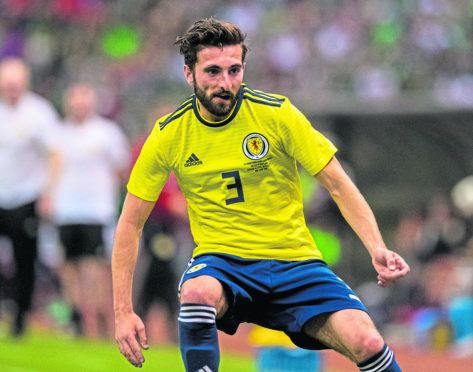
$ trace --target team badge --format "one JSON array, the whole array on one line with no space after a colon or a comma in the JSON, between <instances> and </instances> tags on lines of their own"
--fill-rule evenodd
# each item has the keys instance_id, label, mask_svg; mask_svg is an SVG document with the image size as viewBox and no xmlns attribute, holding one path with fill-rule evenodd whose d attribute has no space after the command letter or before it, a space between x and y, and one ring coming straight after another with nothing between
<instances>
[{"instance_id":1,"label":"team badge","mask_svg":"<svg viewBox=\"0 0 473 372\"><path fill-rule=\"evenodd\" d=\"M206 267L208 265L204 264L199 264L191 268L187 271L188 274L193 273Z\"/></svg>"},{"instance_id":2,"label":"team badge","mask_svg":"<svg viewBox=\"0 0 473 372\"><path fill-rule=\"evenodd\" d=\"M256 160L262 159L269 151L269 145L267 139L263 135L256 133L252 133L245 137L243 144L243 152L249 159Z\"/></svg>"}]
</instances>

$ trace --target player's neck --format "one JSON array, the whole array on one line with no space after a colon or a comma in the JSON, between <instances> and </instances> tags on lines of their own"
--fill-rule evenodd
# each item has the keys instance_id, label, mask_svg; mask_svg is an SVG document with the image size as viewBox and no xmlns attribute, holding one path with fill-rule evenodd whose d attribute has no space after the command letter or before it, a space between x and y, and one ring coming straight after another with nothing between
<instances>
[{"instance_id":1,"label":"player's neck","mask_svg":"<svg viewBox=\"0 0 473 372\"><path fill-rule=\"evenodd\" d=\"M207 121L211 123L219 123L224 121L230 117L233 113L238 102L235 103L228 115L220 116L215 115L209 112L200 102L198 98L196 100L197 106L197 110L198 110L201 117Z\"/></svg>"}]
</instances>

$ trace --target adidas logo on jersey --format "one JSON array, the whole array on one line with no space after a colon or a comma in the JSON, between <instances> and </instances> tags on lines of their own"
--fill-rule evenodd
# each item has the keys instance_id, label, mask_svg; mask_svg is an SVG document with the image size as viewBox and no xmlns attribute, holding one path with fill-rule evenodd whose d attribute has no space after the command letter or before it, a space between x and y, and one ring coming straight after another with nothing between
<instances>
[{"instance_id":1,"label":"adidas logo on jersey","mask_svg":"<svg viewBox=\"0 0 473 372\"><path fill-rule=\"evenodd\" d=\"M190 157L187 160L184 165L186 167L198 165L202 164L202 161L198 158L197 157L193 152Z\"/></svg>"}]
</instances>

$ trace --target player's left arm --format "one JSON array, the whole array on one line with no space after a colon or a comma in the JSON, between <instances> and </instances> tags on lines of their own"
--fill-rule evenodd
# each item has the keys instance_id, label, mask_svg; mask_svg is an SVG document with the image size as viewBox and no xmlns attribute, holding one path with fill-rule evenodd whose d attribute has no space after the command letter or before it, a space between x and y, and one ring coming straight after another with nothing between
<instances>
[{"instance_id":1,"label":"player's left arm","mask_svg":"<svg viewBox=\"0 0 473 372\"><path fill-rule=\"evenodd\" d=\"M330 193L333 199L336 203L345 219L359 237L372 257L373 264L378 274L378 284L383 287L388 287L393 282L399 278L406 275L410 269L408 265L402 257L396 253L387 249L380 232L374 215L368 204L356 186L344 170L335 156L331 160L315 177Z\"/></svg>"}]
</instances>

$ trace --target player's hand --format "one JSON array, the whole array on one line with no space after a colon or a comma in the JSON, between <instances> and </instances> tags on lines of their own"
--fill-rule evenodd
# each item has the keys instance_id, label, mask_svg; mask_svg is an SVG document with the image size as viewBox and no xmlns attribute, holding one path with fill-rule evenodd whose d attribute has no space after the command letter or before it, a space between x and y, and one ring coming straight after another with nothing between
<instances>
[{"instance_id":1,"label":"player's hand","mask_svg":"<svg viewBox=\"0 0 473 372\"><path fill-rule=\"evenodd\" d=\"M147 350L148 346L144 325L141 319L134 313L123 315L116 315L115 322L115 337L120 351L131 364L136 367L141 368L145 360L145 359L140 348Z\"/></svg>"},{"instance_id":2,"label":"player's hand","mask_svg":"<svg viewBox=\"0 0 473 372\"><path fill-rule=\"evenodd\" d=\"M375 254L373 258L373 264L378 274L378 285L382 287L388 287L394 282L398 279L408 274L410 270L409 266L401 256L396 253L386 249L378 249Z\"/></svg>"}]
</instances>

